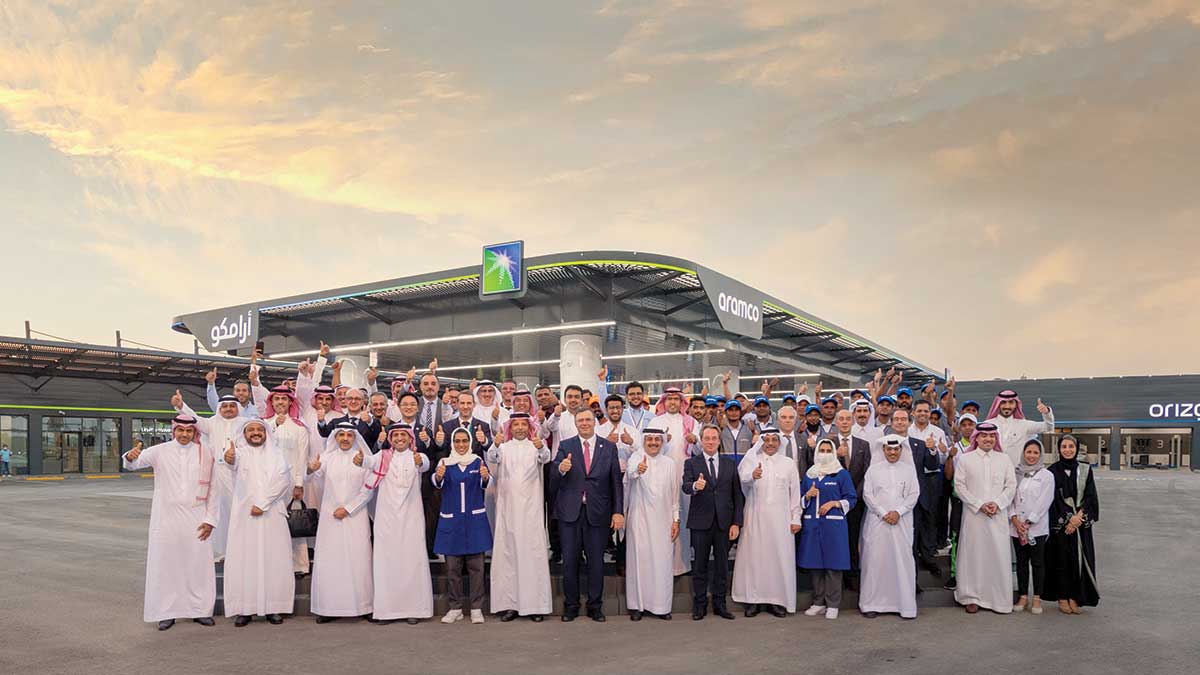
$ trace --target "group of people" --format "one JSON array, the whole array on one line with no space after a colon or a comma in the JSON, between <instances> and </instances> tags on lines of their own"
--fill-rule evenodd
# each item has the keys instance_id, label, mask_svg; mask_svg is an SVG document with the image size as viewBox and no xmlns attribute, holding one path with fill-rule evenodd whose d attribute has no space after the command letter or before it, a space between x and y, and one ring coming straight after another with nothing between
<instances>
[{"instance_id":1,"label":"group of people","mask_svg":"<svg viewBox=\"0 0 1200 675\"><path fill-rule=\"evenodd\" d=\"M805 615L837 618L844 586L859 591L859 609L867 618L890 612L909 619L917 615L917 566L941 573L934 552L944 543L952 556L950 587L967 612L1041 611L1042 599L1056 600L1065 614L1098 603L1092 528L1099 515L1094 478L1073 436L1060 437L1057 461L1047 467L1038 435L1053 430L1053 411L1038 400L1042 422L1027 420L1016 392L1001 391L983 421L976 401L957 404L953 379L939 395L932 383L914 393L894 373L881 373L848 396L787 392L774 410L769 381L751 397L725 389L720 397L667 387L652 407L643 385L632 381L621 394L606 392L604 371L596 394L575 385L528 390L509 380L442 387L434 361L419 378L410 370L379 392L374 368L362 389L341 384L341 366L323 342L318 359L300 363L296 377L267 390L253 362L248 377L222 397L210 372L207 396L212 417L197 416L177 390L171 441L123 453L125 469L155 469L143 617L165 631L181 618L212 626L215 601L214 560L224 560L224 612L240 628L259 616L278 624L294 608L295 578L312 572L311 609L318 623L364 615L377 624L433 618L432 560L445 560L448 611L441 621L482 623L484 595L500 621L541 620L553 611L550 562L562 559L562 621L586 616L602 622L605 554L623 572L629 617L671 619L676 576L691 573L693 620L709 614L733 620L726 597L741 605L747 618L765 612L781 618L797 611L797 568L811 573L813 594ZM296 506L319 510L315 538L291 537L287 519ZM1011 586L1015 559L1018 580L1017 601ZM331 385L321 384L327 367L333 372Z\"/></svg>"}]
</instances>

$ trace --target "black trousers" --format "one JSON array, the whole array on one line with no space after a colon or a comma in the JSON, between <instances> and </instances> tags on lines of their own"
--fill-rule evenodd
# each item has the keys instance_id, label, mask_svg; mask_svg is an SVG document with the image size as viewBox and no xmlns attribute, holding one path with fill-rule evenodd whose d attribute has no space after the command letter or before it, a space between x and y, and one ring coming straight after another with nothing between
<instances>
[{"instance_id":1,"label":"black trousers","mask_svg":"<svg viewBox=\"0 0 1200 675\"><path fill-rule=\"evenodd\" d=\"M1032 567L1033 587L1033 595L1040 597L1044 587L1045 574L1044 555L1046 542L1049 535L1044 535L1031 540L1027 545L1021 545L1018 538L1012 538L1013 545L1016 551L1016 569L1018 581L1018 591L1020 596L1028 596L1030 571Z\"/></svg>"},{"instance_id":2,"label":"black trousers","mask_svg":"<svg viewBox=\"0 0 1200 675\"><path fill-rule=\"evenodd\" d=\"M587 594L587 608L589 612L601 610L603 605L604 574L603 570L604 554L607 543L612 534L609 525L595 526L587 522L586 514L581 512L577 520L571 523L558 521L560 538L563 554L563 574L564 610L570 612L578 612L580 605L580 554L586 554Z\"/></svg>"},{"instance_id":3,"label":"black trousers","mask_svg":"<svg viewBox=\"0 0 1200 675\"><path fill-rule=\"evenodd\" d=\"M939 478L941 485L941 490L936 502L935 533L936 543L939 547L944 543L949 541L950 523L950 504L952 488L952 481Z\"/></svg>"},{"instance_id":4,"label":"black trousers","mask_svg":"<svg viewBox=\"0 0 1200 675\"><path fill-rule=\"evenodd\" d=\"M859 562L861 527L866 505L860 499L846 516L850 553L850 568L846 576L853 578L859 577L860 567Z\"/></svg>"},{"instance_id":5,"label":"black trousers","mask_svg":"<svg viewBox=\"0 0 1200 675\"><path fill-rule=\"evenodd\" d=\"M728 530L721 528L715 522L711 528L701 530L691 529L690 534L694 556L692 576L693 609L707 609L709 595L711 595L713 608L725 608L728 585L728 557L731 544ZM710 585L709 578L710 554L712 558L712 580Z\"/></svg>"},{"instance_id":6,"label":"black trousers","mask_svg":"<svg viewBox=\"0 0 1200 675\"><path fill-rule=\"evenodd\" d=\"M421 490L425 520L425 535L428 559L435 556L433 550L437 527L440 520L441 490L434 488L431 481L426 478L421 485Z\"/></svg>"}]
</instances>

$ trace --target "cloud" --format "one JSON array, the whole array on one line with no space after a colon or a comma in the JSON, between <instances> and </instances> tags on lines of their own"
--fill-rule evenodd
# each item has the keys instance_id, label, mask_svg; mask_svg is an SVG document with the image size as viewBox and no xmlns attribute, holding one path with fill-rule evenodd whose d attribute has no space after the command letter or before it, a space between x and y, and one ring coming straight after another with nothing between
<instances>
[{"instance_id":1,"label":"cloud","mask_svg":"<svg viewBox=\"0 0 1200 675\"><path fill-rule=\"evenodd\" d=\"M373 53L373 54L390 52L391 48L381 48L371 44L360 44L355 48L360 52Z\"/></svg>"},{"instance_id":2,"label":"cloud","mask_svg":"<svg viewBox=\"0 0 1200 675\"><path fill-rule=\"evenodd\" d=\"M1067 244L1037 259L1014 278L1008 291L1011 298L1021 303L1035 303L1043 300L1046 291L1060 285L1072 285L1079 282L1085 262L1084 257L1075 244Z\"/></svg>"}]
</instances>

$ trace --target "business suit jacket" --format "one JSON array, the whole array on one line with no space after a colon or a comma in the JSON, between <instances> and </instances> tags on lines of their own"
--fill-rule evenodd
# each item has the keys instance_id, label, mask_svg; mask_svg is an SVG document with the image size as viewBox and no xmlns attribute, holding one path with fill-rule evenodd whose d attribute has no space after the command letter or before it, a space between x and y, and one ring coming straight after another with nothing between
<instances>
[{"instance_id":1,"label":"business suit jacket","mask_svg":"<svg viewBox=\"0 0 1200 675\"><path fill-rule=\"evenodd\" d=\"M921 440L909 438L908 441L913 454L913 458L918 477L919 489L918 505L928 512L932 512L935 508L934 503L937 496L938 487L936 482L939 476L940 461L938 455L930 452L925 442Z\"/></svg>"},{"instance_id":2,"label":"business suit jacket","mask_svg":"<svg viewBox=\"0 0 1200 675\"><path fill-rule=\"evenodd\" d=\"M358 418L347 414L325 422L318 422L318 431L321 436L327 438L339 423L352 420L357 426L359 433L372 451L377 453L376 444L381 432L381 425L377 418L371 417L369 422L365 422Z\"/></svg>"},{"instance_id":3,"label":"business suit jacket","mask_svg":"<svg viewBox=\"0 0 1200 675\"><path fill-rule=\"evenodd\" d=\"M744 500L737 464L732 458L718 454L718 478L714 481L707 467L707 456L703 454L685 460L682 487L684 493L691 496L687 525L689 529L703 530L710 529L715 522L719 529L728 530L731 525L742 527ZM700 475L704 475L707 484L702 491L696 492L693 485Z\"/></svg>"},{"instance_id":4,"label":"business suit jacket","mask_svg":"<svg viewBox=\"0 0 1200 675\"><path fill-rule=\"evenodd\" d=\"M848 467L844 458L839 458L839 462L850 475L857 494L861 496L866 473L870 465L871 456L870 443L864 439L852 436L851 441L850 463ZM835 428L833 432L825 437L835 442L835 448L840 442L840 434ZM812 465L814 457L815 449L809 448L807 452L808 464Z\"/></svg>"},{"instance_id":5,"label":"business suit jacket","mask_svg":"<svg viewBox=\"0 0 1200 675\"><path fill-rule=\"evenodd\" d=\"M470 421L471 445L472 452L482 457L491 445L493 436L489 424L473 417ZM452 448L452 433L461 426L461 420L458 416L441 424L441 428L445 435L444 442L439 447L434 439L435 450L441 458L447 456ZM475 437L474 431L477 427L482 428L485 436L485 442L481 445Z\"/></svg>"},{"instance_id":6,"label":"business suit jacket","mask_svg":"<svg viewBox=\"0 0 1200 675\"><path fill-rule=\"evenodd\" d=\"M781 441L780 452L783 453L784 444L783 440L785 437L789 439L794 449L794 453L793 457L796 461L798 471L802 477L811 465L811 451L807 446L807 440L805 435L801 433L799 429L795 429L789 433L780 432Z\"/></svg>"},{"instance_id":7,"label":"business suit jacket","mask_svg":"<svg viewBox=\"0 0 1200 675\"><path fill-rule=\"evenodd\" d=\"M613 514L624 512L622 476L616 446L607 440L598 436L592 436L591 461L590 471L585 473L585 465L581 437L575 436L561 442L557 454L553 460L550 475L555 498L555 515L558 520L567 523L575 523L585 511L587 521L590 525L598 527L610 525ZM563 476L559 471L559 465L569 454L571 458L571 469ZM583 495L586 488L587 502L583 503Z\"/></svg>"}]
</instances>

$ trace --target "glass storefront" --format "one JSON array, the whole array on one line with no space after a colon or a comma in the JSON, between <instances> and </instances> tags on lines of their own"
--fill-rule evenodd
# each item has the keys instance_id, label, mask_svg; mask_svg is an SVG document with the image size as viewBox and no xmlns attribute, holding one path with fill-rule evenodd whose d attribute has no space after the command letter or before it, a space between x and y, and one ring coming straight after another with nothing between
<instances>
[{"instance_id":1,"label":"glass storefront","mask_svg":"<svg viewBox=\"0 0 1200 675\"><path fill-rule=\"evenodd\" d=\"M114 418L45 416L42 425L43 472L48 474L59 473L111 473L120 471L119 438L120 419Z\"/></svg>"},{"instance_id":2,"label":"glass storefront","mask_svg":"<svg viewBox=\"0 0 1200 675\"><path fill-rule=\"evenodd\" d=\"M23 415L0 415L0 446L7 446L11 452L10 471L12 475L21 475L28 474L28 417Z\"/></svg>"},{"instance_id":3,"label":"glass storefront","mask_svg":"<svg viewBox=\"0 0 1200 675\"><path fill-rule=\"evenodd\" d=\"M131 432L133 442L141 441L145 447L165 442L171 439L171 424L170 419L140 418L133 418Z\"/></svg>"}]
</instances>

